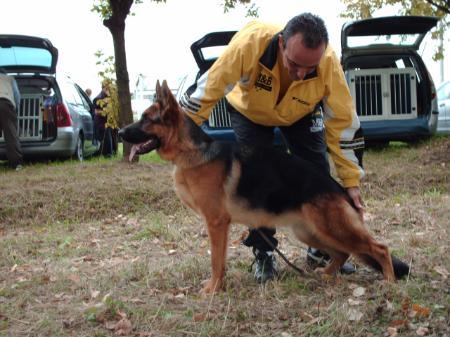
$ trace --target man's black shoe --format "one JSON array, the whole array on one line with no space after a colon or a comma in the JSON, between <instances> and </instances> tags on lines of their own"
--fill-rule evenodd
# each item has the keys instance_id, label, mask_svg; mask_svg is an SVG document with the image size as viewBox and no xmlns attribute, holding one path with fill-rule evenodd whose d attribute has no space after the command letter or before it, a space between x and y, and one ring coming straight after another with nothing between
<instances>
[{"instance_id":1,"label":"man's black shoe","mask_svg":"<svg viewBox=\"0 0 450 337\"><path fill-rule=\"evenodd\" d=\"M266 252L255 249L252 251L255 255L255 259L254 263L256 263L255 274L254 273L255 280L259 283L263 284L270 280L272 280L277 277L278 273L277 269L276 260L274 255L272 251Z\"/></svg>"},{"instance_id":2,"label":"man's black shoe","mask_svg":"<svg viewBox=\"0 0 450 337\"><path fill-rule=\"evenodd\" d=\"M325 267L330 261L331 260L328 254L324 253L317 249L309 247L308 249L307 256L307 262L310 267L314 269L318 267ZM343 274L351 274L357 271L356 270L356 269L351 263L347 262L342 266L341 265L340 272Z\"/></svg>"}]
</instances>

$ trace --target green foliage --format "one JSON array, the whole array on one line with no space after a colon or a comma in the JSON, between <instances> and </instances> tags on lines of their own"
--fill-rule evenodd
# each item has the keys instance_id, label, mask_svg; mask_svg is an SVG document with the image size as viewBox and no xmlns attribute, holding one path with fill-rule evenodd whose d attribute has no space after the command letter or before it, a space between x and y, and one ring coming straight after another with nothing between
<instances>
[{"instance_id":1,"label":"green foliage","mask_svg":"<svg viewBox=\"0 0 450 337\"><path fill-rule=\"evenodd\" d=\"M442 39L445 33L450 28L450 22L448 19L448 15L450 12L450 5L448 0L429 0L425 1L421 0L341 0L346 7L346 9L340 16L355 19L360 19L371 18L376 11L387 7L391 7L397 9L397 14L402 15L433 16L441 19L439 24L435 31L432 32L432 39L437 40ZM440 44L436 49L433 58L435 61L444 58L444 48Z\"/></svg>"},{"instance_id":2,"label":"green foliage","mask_svg":"<svg viewBox=\"0 0 450 337\"><path fill-rule=\"evenodd\" d=\"M247 17L258 17L259 13L258 14L258 9L254 3L252 3L252 0L224 0L222 5L224 9L224 13L228 13L231 9L235 9L237 5L244 5L247 11L246 16Z\"/></svg>"},{"instance_id":3,"label":"green foliage","mask_svg":"<svg viewBox=\"0 0 450 337\"><path fill-rule=\"evenodd\" d=\"M103 70L99 71L98 74L101 79L102 86L106 86L109 92L109 96L105 98L98 101L99 104L102 109L101 114L107 117L106 127L110 127L113 129L119 129L119 111L120 107L116 81L115 77L116 71L114 57L112 56L105 56L102 51L98 50L95 55L98 59L96 64L104 67Z\"/></svg>"}]
</instances>

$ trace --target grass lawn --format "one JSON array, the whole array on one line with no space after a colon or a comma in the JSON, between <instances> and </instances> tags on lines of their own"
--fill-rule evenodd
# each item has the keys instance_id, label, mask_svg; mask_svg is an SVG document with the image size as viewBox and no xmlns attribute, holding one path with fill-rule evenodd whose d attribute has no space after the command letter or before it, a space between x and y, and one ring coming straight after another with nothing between
<instances>
[{"instance_id":1,"label":"grass lawn","mask_svg":"<svg viewBox=\"0 0 450 337\"><path fill-rule=\"evenodd\" d=\"M387 148L367 151L365 155L366 176L362 188L365 204L366 224L378 239L389 244L394 254L412 265L411 276L392 285L381 281L381 275L359 264L357 274L327 279L312 272L304 276L298 275L279 258L280 278L264 287L256 284L249 270L252 260L251 250L239 244L247 228L234 225L231 230L225 290L206 299L198 295L201 281L209 277L210 268L208 238L201 220L179 202L173 191L171 177L172 166L161 161L156 154L144 155L139 163L129 164L119 159L92 158L83 162L62 161L27 163L22 171L15 172L0 164L0 336L279 336L450 336L450 137L437 137L413 146L394 142ZM304 245L293 239L289 231L280 230L277 234L280 249L298 266L307 270Z\"/></svg>"}]
</instances>

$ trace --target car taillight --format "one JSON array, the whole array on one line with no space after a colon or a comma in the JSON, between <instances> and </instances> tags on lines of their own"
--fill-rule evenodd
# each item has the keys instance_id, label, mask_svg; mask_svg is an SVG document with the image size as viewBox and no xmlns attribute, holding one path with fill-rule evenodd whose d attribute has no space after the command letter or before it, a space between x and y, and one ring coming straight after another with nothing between
<instances>
[{"instance_id":1,"label":"car taillight","mask_svg":"<svg viewBox=\"0 0 450 337\"><path fill-rule=\"evenodd\" d=\"M429 71L427 69L427 74L430 84L430 95L432 100L434 100L436 97L436 91L433 79Z\"/></svg>"},{"instance_id":2,"label":"car taillight","mask_svg":"<svg viewBox=\"0 0 450 337\"><path fill-rule=\"evenodd\" d=\"M67 108L64 104L60 103L56 105L56 123L57 127L65 127L70 126L72 125L72 121L69 112Z\"/></svg>"}]
</instances>

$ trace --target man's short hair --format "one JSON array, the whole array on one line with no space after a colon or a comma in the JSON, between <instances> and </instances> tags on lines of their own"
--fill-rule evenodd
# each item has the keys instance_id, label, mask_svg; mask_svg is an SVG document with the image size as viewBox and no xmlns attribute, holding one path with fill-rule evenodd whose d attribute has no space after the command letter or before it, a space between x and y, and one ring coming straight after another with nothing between
<instances>
[{"instance_id":1,"label":"man's short hair","mask_svg":"<svg viewBox=\"0 0 450 337\"><path fill-rule=\"evenodd\" d=\"M327 45L329 41L328 34L324 21L318 16L314 15L310 13L303 13L292 18L286 25L282 33L284 47L286 47L287 40L298 33L302 33L303 37L303 42L306 48L314 49L318 47L323 43Z\"/></svg>"}]
</instances>

